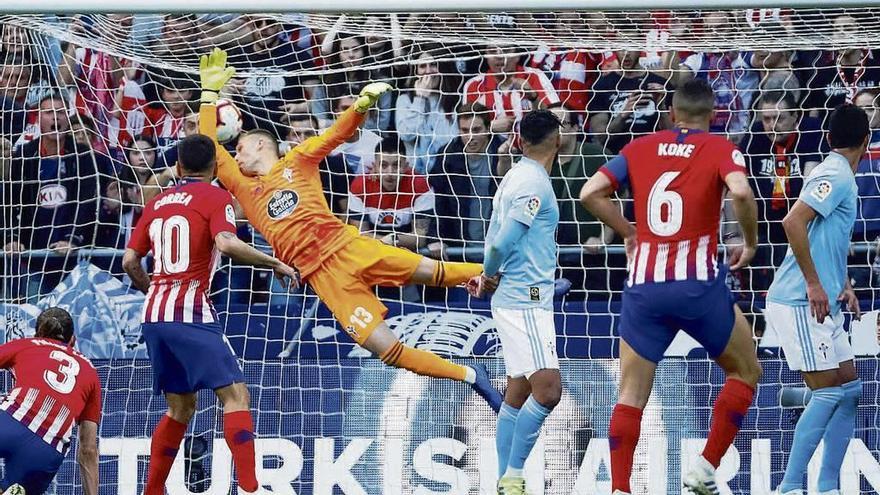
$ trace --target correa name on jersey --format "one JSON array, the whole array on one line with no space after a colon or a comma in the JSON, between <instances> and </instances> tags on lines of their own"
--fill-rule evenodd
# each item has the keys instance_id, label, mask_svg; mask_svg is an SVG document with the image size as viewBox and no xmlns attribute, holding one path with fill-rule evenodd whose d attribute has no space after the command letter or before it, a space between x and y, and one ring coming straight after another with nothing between
<instances>
[{"instance_id":1,"label":"correa name on jersey","mask_svg":"<svg viewBox=\"0 0 880 495\"><path fill-rule=\"evenodd\" d=\"M191 194L184 192L176 192L164 197L158 199L154 204L154 210L157 210L163 206L170 204L181 204L188 206L193 198Z\"/></svg>"}]
</instances>

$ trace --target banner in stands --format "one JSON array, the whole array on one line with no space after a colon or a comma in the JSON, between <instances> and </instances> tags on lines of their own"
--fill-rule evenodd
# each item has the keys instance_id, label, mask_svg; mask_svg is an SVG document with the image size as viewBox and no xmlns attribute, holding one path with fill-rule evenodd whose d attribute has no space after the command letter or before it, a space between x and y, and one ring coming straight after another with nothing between
<instances>
[{"instance_id":1,"label":"banner in stands","mask_svg":"<svg viewBox=\"0 0 880 495\"><path fill-rule=\"evenodd\" d=\"M494 414L468 387L448 381L435 381L389 368L349 344L320 310L316 323L301 331L298 316L311 305L308 296L285 315L276 309L233 307L225 311L234 347L246 357L243 366L252 396L257 434L259 478L273 494L494 494L497 474L494 446ZM149 435L164 411L164 401L150 393L150 369L138 337L136 323L142 297L130 295L102 273L84 264L51 295L35 306L6 306L2 312L9 337L28 333L28 323L45 305L62 304L76 315L81 347L94 357L105 389L101 439L101 494L135 495L142 492L149 455ZM552 415L527 466L530 494L610 494L607 426L616 397L617 368L607 304L602 314L587 318L584 303L568 303L557 322L564 383L564 398ZM653 395L643 418L643 435L635 468L636 492L681 494L681 477L703 446L711 413L711 402L723 383L723 374L682 338L673 347L674 357L660 365ZM764 378L740 435L718 472L722 493L768 495L780 480L800 409L780 407L779 390L801 383L771 349L761 349ZM464 363L476 359L488 365L494 377L504 376L493 325L484 308L465 301L441 308L412 304L389 303L392 326L406 343L442 352ZM222 413L211 393L201 393L196 414L168 486L170 495L195 493L228 494L233 482L230 453L222 437ZM841 481L844 495L880 491L880 418L875 414L877 363L873 357L858 360L859 374L869 382L858 418L857 433L844 463ZM52 494L80 493L72 454L64 464ZM867 335L876 332L876 314L871 314L852 330L866 342L859 352L876 352L876 336L870 349ZM298 343L285 360L275 358L295 336ZM815 484L821 450L811 466L810 483Z\"/></svg>"}]
</instances>

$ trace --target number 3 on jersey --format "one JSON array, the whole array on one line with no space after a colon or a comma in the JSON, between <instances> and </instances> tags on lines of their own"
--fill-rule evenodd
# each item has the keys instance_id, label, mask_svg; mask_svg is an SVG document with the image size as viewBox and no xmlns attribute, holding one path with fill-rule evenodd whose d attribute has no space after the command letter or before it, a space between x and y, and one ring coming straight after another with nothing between
<instances>
[{"instance_id":1,"label":"number 3 on jersey","mask_svg":"<svg viewBox=\"0 0 880 495\"><path fill-rule=\"evenodd\" d=\"M190 258L190 228L188 220L183 216L175 215L166 219L156 218L149 224L149 234L154 250L155 273L173 274L185 272L189 268Z\"/></svg>"},{"instance_id":2,"label":"number 3 on jersey","mask_svg":"<svg viewBox=\"0 0 880 495\"><path fill-rule=\"evenodd\" d=\"M76 378L80 371L80 365L75 359L64 352L56 350L50 353L50 358L61 363L57 372L46 370L44 373L44 381L54 390L62 394L68 394L72 392L76 384Z\"/></svg>"},{"instance_id":3,"label":"number 3 on jersey","mask_svg":"<svg viewBox=\"0 0 880 495\"><path fill-rule=\"evenodd\" d=\"M648 225L652 233L659 236L667 237L676 234L682 226L683 214L683 199L676 191L666 189L669 185L681 172L675 171L662 173L651 189L648 199ZM663 211L665 206L666 215L664 220Z\"/></svg>"}]
</instances>

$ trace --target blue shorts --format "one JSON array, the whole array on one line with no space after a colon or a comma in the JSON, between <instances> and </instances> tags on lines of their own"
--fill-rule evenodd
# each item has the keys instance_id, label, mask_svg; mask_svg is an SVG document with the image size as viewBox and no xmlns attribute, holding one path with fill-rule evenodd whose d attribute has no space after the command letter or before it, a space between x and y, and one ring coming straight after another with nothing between
<instances>
[{"instance_id":1,"label":"blue shorts","mask_svg":"<svg viewBox=\"0 0 880 495\"><path fill-rule=\"evenodd\" d=\"M46 491L60 468L65 456L54 447L48 444L5 411L0 411L0 457L5 463L5 475L0 481L0 492L4 491L13 484L19 484L24 488L26 494L41 495Z\"/></svg>"},{"instance_id":2,"label":"blue shorts","mask_svg":"<svg viewBox=\"0 0 880 495\"><path fill-rule=\"evenodd\" d=\"M715 280L706 282L690 280L634 285L625 289L623 294L619 329L620 335L640 356L655 363L659 362L680 328L702 345L712 359L721 355L726 347L733 330L735 318L733 295L725 283L726 270L721 270Z\"/></svg>"},{"instance_id":3,"label":"blue shorts","mask_svg":"<svg viewBox=\"0 0 880 495\"><path fill-rule=\"evenodd\" d=\"M231 346L218 323L199 324L192 323L162 322L142 324L142 334L146 344L153 371L153 392L157 395L164 393L185 394L204 389L214 390L236 383L245 381L241 368Z\"/></svg>"}]
</instances>

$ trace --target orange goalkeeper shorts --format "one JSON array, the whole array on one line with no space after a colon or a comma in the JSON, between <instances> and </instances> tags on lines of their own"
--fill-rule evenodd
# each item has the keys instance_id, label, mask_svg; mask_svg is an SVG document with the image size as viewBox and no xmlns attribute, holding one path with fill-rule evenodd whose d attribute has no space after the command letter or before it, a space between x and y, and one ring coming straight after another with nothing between
<instances>
[{"instance_id":1,"label":"orange goalkeeper shorts","mask_svg":"<svg viewBox=\"0 0 880 495\"><path fill-rule=\"evenodd\" d=\"M375 286L399 287L409 282L423 258L422 255L400 248L389 246L375 239L359 236L328 257L316 271L309 275L306 281L312 288L353 340L362 345L369 337L378 324L383 321L388 310L375 294Z\"/></svg>"}]
</instances>

